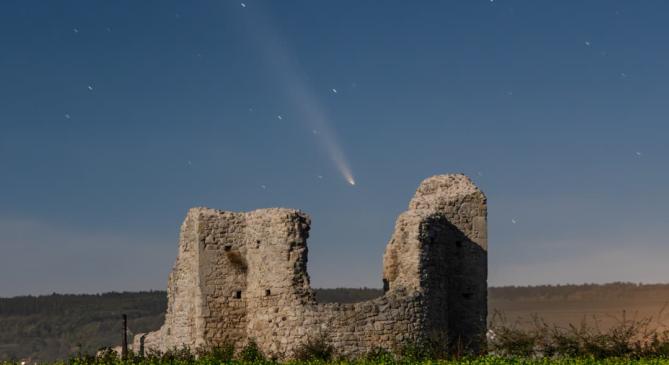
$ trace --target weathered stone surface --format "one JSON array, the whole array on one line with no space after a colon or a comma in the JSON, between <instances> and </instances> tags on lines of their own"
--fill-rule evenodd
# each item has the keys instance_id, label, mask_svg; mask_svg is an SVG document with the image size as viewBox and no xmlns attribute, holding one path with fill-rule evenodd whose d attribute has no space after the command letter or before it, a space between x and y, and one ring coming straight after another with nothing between
<instances>
[{"instance_id":1,"label":"weathered stone surface","mask_svg":"<svg viewBox=\"0 0 669 365\"><path fill-rule=\"evenodd\" d=\"M485 196L465 175L456 174L430 177L422 182L406 211L400 215L385 252L383 277L386 294L382 297L356 304L319 304L315 301L307 272L307 246L310 218L299 210L274 208L238 213L202 208L190 209L181 227L178 256L168 281L168 307L164 324L160 330L145 335L145 349L163 351L176 347L214 346L232 342L240 346L253 338L265 353L281 358L290 357L296 349L311 338L326 335L340 355L361 355L374 348L395 349L404 342L420 340L434 335L445 336L475 350L485 333L487 296L487 212Z\"/></svg>"}]
</instances>

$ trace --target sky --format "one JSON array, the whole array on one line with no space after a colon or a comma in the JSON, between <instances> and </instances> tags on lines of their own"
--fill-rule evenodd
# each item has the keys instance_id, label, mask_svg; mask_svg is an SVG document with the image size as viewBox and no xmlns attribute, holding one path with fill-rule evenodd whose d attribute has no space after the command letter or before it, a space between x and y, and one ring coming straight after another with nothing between
<instances>
[{"instance_id":1,"label":"sky","mask_svg":"<svg viewBox=\"0 0 669 365\"><path fill-rule=\"evenodd\" d=\"M237 212L270 207L300 208L312 217L308 267L313 287L381 287L382 255L398 214L405 210L420 181L431 175L462 172L470 176L489 198L489 284L494 286L623 281L656 283L669 281L668 215L669 157L669 48L668 1L579 1L517 0L405 1L266 1L2 0L0 10L0 296L163 289L177 252L178 229L189 207L202 206Z\"/></svg>"}]
</instances>

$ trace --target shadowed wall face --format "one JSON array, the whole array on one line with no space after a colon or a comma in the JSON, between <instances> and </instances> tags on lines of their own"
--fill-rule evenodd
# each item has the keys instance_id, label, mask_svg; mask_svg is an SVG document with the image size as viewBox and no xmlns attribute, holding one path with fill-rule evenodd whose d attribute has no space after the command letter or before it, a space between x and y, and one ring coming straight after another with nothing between
<instances>
[{"instance_id":1,"label":"shadowed wall face","mask_svg":"<svg viewBox=\"0 0 669 365\"><path fill-rule=\"evenodd\" d=\"M465 175L441 175L423 181L406 212L400 215L384 257L384 279L388 289L383 297L356 304L320 304L316 302L306 269L308 236L310 221L307 215L297 210L274 208L238 213L202 208L191 208L183 225L178 259L170 277L168 308L164 327L146 337L146 348L164 351L176 347L217 346L232 343L242 346L252 338L266 354L279 358L290 358L306 342L325 336L341 356L361 356L375 348L396 349L409 342L424 340L435 335L445 335L467 348L476 350L485 332L486 304L486 203L483 195Z\"/></svg>"},{"instance_id":2,"label":"shadowed wall face","mask_svg":"<svg viewBox=\"0 0 669 365\"><path fill-rule=\"evenodd\" d=\"M426 317L424 334L429 337L436 336L442 339L447 338L454 345L463 346L474 350L478 349L486 328L487 306L487 201L485 196L465 175L441 175L424 180L409 205L410 209L401 216L385 256L384 282L388 282L390 290L410 287L424 293Z\"/></svg>"},{"instance_id":3,"label":"shadowed wall face","mask_svg":"<svg viewBox=\"0 0 669 365\"><path fill-rule=\"evenodd\" d=\"M482 334L485 333L487 312L487 252L459 228L453 224L445 216L437 215L427 220L423 228L425 246L422 264L424 273L422 283L426 293L426 304L428 316L427 331L431 336L437 336L442 339L447 338L451 346L463 346L467 348L478 349Z\"/></svg>"}]
</instances>

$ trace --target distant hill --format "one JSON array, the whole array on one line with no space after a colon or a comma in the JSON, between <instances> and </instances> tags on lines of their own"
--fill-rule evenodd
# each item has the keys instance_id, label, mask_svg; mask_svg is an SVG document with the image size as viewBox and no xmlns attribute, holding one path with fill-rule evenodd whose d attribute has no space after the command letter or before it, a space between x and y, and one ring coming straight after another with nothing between
<instances>
[{"instance_id":1,"label":"distant hill","mask_svg":"<svg viewBox=\"0 0 669 365\"><path fill-rule=\"evenodd\" d=\"M163 321L166 307L166 293L161 291L132 293L110 293L98 295L61 295L57 294L37 297L30 296L0 299L0 362L4 360L16 360L29 358L35 361L50 361L68 356L80 350L91 353L102 347L120 343L121 339L121 316L124 312L129 317L130 329L136 332L144 332L159 328Z\"/></svg>"},{"instance_id":2,"label":"distant hill","mask_svg":"<svg viewBox=\"0 0 669 365\"><path fill-rule=\"evenodd\" d=\"M50 361L64 358L78 351L91 353L104 346L116 345L121 342L121 314L128 314L130 331L136 333L157 330L162 324L166 307L166 293L162 291L110 293L96 295L67 295L29 296L10 298L0 298L0 361L29 358L34 361ZM565 325L595 318L601 328L621 320L624 309L628 318L640 318L653 317L657 323L669 322L669 310L663 310L669 302L669 284L643 285L624 283L613 283L602 285L574 285L489 288L489 310L492 320L495 313L500 313L509 325L529 326L531 317L535 314L549 323ZM316 296L319 302L334 302L347 303L368 300L383 294L382 289L364 288L356 289L338 288L334 289L316 289Z\"/></svg>"},{"instance_id":3,"label":"distant hill","mask_svg":"<svg viewBox=\"0 0 669 365\"><path fill-rule=\"evenodd\" d=\"M316 298L319 303L330 303L334 302L339 303L352 303L364 301L382 296L384 290L376 288L335 288L333 289L315 289Z\"/></svg>"}]
</instances>

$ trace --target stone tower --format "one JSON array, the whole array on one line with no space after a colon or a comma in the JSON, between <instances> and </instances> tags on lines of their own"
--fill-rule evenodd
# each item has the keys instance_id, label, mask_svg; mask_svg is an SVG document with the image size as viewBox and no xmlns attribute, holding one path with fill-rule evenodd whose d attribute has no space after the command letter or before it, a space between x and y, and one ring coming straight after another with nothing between
<instances>
[{"instance_id":1,"label":"stone tower","mask_svg":"<svg viewBox=\"0 0 669 365\"><path fill-rule=\"evenodd\" d=\"M400 215L384 256L383 278L385 293L382 297L356 304L316 303L307 272L307 241L310 224L308 216L298 210L275 208L239 213L202 208L191 208L181 228L178 257L168 280L168 307L164 324L160 330L146 335L145 348L162 351L183 346L194 348L234 343L241 345L253 339L265 353L281 358L291 357L296 349L311 338L326 336L339 354L356 356L378 347L393 350L407 342L424 340L433 335L445 336L465 347L476 350L484 338L487 309L487 212L485 196L465 175L457 174L431 177L422 182L405 212Z\"/></svg>"}]
</instances>

